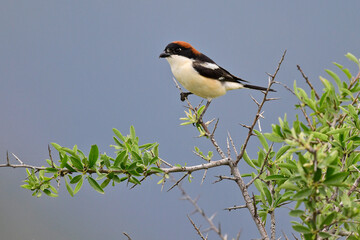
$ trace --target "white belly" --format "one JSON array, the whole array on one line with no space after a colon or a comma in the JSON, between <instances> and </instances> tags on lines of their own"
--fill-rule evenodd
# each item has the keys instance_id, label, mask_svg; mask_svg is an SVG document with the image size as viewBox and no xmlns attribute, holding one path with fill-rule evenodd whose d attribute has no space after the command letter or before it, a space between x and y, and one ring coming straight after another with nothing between
<instances>
[{"instance_id":1,"label":"white belly","mask_svg":"<svg viewBox=\"0 0 360 240\"><path fill-rule=\"evenodd\" d=\"M221 96L225 94L227 90L226 85L221 82L217 80L207 78L200 75L192 66L192 60L185 57L179 56L172 56L167 59L171 67L172 72L176 79L189 91L193 93L198 96L209 99L214 98Z\"/></svg>"}]
</instances>

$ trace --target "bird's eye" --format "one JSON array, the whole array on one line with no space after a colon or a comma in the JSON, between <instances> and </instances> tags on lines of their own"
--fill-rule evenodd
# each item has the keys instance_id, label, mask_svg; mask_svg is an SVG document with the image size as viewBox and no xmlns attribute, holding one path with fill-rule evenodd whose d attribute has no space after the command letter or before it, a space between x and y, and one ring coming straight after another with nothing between
<instances>
[{"instance_id":1,"label":"bird's eye","mask_svg":"<svg viewBox=\"0 0 360 240\"><path fill-rule=\"evenodd\" d=\"M173 51L176 53L179 53L181 50L181 48L177 48Z\"/></svg>"}]
</instances>

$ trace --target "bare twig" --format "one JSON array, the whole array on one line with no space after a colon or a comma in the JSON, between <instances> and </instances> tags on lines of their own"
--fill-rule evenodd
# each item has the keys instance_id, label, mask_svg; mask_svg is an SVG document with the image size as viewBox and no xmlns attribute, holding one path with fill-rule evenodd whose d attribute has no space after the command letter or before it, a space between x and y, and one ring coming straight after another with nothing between
<instances>
[{"instance_id":1,"label":"bare twig","mask_svg":"<svg viewBox=\"0 0 360 240\"><path fill-rule=\"evenodd\" d=\"M308 126L314 131L315 129L310 120L310 119L307 114L305 110L301 104L299 104L300 106L300 108L304 116L308 123Z\"/></svg>"},{"instance_id":2,"label":"bare twig","mask_svg":"<svg viewBox=\"0 0 360 240\"><path fill-rule=\"evenodd\" d=\"M24 164L13 152L12 154L17 161L22 165L24 165Z\"/></svg>"},{"instance_id":3,"label":"bare twig","mask_svg":"<svg viewBox=\"0 0 360 240\"><path fill-rule=\"evenodd\" d=\"M48 150L49 156L51 163L52 168L55 168L52 156L51 151L50 145L48 145Z\"/></svg>"},{"instance_id":4,"label":"bare twig","mask_svg":"<svg viewBox=\"0 0 360 240\"><path fill-rule=\"evenodd\" d=\"M292 234L295 240L299 240L294 234L293 232Z\"/></svg>"},{"instance_id":5,"label":"bare twig","mask_svg":"<svg viewBox=\"0 0 360 240\"><path fill-rule=\"evenodd\" d=\"M277 81L275 81L273 82L281 85L286 89L292 93L292 94L296 96L295 92L289 87L285 84Z\"/></svg>"},{"instance_id":6,"label":"bare twig","mask_svg":"<svg viewBox=\"0 0 360 240\"><path fill-rule=\"evenodd\" d=\"M237 180L233 177L223 176L219 175L221 176L214 176L218 178L220 178L214 182L212 183L214 184L219 182L223 180L230 180L234 181Z\"/></svg>"},{"instance_id":7,"label":"bare twig","mask_svg":"<svg viewBox=\"0 0 360 240\"><path fill-rule=\"evenodd\" d=\"M132 240L130 236L125 232L122 233L129 239L127 240Z\"/></svg>"},{"instance_id":8,"label":"bare twig","mask_svg":"<svg viewBox=\"0 0 360 240\"><path fill-rule=\"evenodd\" d=\"M258 101L251 95L250 94L251 99L255 102L258 107L260 106L260 102L259 104Z\"/></svg>"},{"instance_id":9,"label":"bare twig","mask_svg":"<svg viewBox=\"0 0 360 240\"><path fill-rule=\"evenodd\" d=\"M177 181L176 182L173 186L168 189L167 192L169 192L171 190L181 182L184 178L190 174L189 172L185 174L184 173L183 177L182 177Z\"/></svg>"},{"instance_id":10,"label":"bare twig","mask_svg":"<svg viewBox=\"0 0 360 240\"><path fill-rule=\"evenodd\" d=\"M201 182L201 186L202 185L206 177L206 176L208 169L205 169L204 172Z\"/></svg>"},{"instance_id":11,"label":"bare twig","mask_svg":"<svg viewBox=\"0 0 360 240\"><path fill-rule=\"evenodd\" d=\"M218 118L214 126L213 130L211 134L211 136L214 136L214 134L217 128L219 120L219 118Z\"/></svg>"},{"instance_id":12,"label":"bare twig","mask_svg":"<svg viewBox=\"0 0 360 240\"><path fill-rule=\"evenodd\" d=\"M298 70L299 70L306 82L309 86L314 92L317 99L319 100L320 98L318 94L313 86L306 75L305 75L303 71L299 65L297 65Z\"/></svg>"},{"instance_id":13,"label":"bare twig","mask_svg":"<svg viewBox=\"0 0 360 240\"><path fill-rule=\"evenodd\" d=\"M283 230L282 232L284 236L285 240L289 240L289 239Z\"/></svg>"},{"instance_id":14,"label":"bare twig","mask_svg":"<svg viewBox=\"0 0 360 240\"><path fill-rule=\"evenodd\" d=\"M205 238L202 234L200 230L195 224L192 220L188 214L187 216L188 218L191 223L198 234L201 238L201 239L205 240L208 238Z\"/></svg>"},{"instance_id":15,"label":"bare twig","mask_svg":"<svg viewBox=\"0 0 360 240\"><path fill-rule=\"evenodd\" d=\"M250 130L251 128L252 127L241 123L238 124L241 125L241 126ZM252 134L252 133L251 132L251 134Z\"/></svg>"},{"instance_id":16,"label":"bare twig","mask_svg":"<svg viewBox=\"0 0 360 240\"><path fill-rule=\"evenodd\" d=\"M230 211L240 209L247 208L247 206L245 205L238 205L240 206L235 206L226 208L223 210L227 210Z\"/></svg>"},{"instance_id":17,"label":"bare twig","mask_svg":"<svg viewBox=\"0 0 360 240\"><path fill-rule=\"evenodd\" d=\"M10 166L10 163L8 151L7 152L6 156L7 160L6 166Z\"/></svg>"},{"instance_id":18,"label":"bare twig","mask_svg":"<svg viewBox=\"0 0 360 240\"><path fill-rule=\"evenodd\" d=\"M227 153L229 160L231 158L231 154L230 145L229 138L227 138Z\"/></svg>"},{"instance_id":19,"label":"bare twig","mask_svg":"<svg viewBox=\"0 0 360 240\"><path fill-rule=\"evenodd\" d=\"M228 131L228 136L234 151L234 152L237 157L238 154L235 146L232 138L229 132Z\"/></svg>"},{"instance_id":20,"label":"bare twig","mask_svg":"<svg viewBox=\"0 0 360 240\"><path fill-rule=\"evenodd\" d=\"M164 160L160 158L158 159L166 165L170 167L172 167L174 166Z\"/></svg>"},{"instance_id":21,"label":"bare twig","mask_svg":"<svg viewBox=\"0 0 360 240\"><path fill-rule=\"evenodd\" d=\"M209 162L209 160L202 155L195 151L193 151L194 154L207 162Z\"/></svg>"}]
</instances>

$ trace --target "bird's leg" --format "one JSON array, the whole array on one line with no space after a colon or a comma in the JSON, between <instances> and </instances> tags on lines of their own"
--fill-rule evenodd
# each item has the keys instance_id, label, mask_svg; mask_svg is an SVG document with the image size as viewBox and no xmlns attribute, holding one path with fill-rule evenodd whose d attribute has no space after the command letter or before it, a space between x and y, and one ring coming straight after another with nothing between
<instances>
[{"instance_id":1,"label":"bird's leg","mask_svg":"<svg viewBox=\"0 0 360 240\"><path fill-rule=\"evenodd\" d=\"M194 94L190 92L182 92L181 91L180 96L181 101L185 101L185 100L188 96L189 95Z\"/></svg>"}]
</instances>

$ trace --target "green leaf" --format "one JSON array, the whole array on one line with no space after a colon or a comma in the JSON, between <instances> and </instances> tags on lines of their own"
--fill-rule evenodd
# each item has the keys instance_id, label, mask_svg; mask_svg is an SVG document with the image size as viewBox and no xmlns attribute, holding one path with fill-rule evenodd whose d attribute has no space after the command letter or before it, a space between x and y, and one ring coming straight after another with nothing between
<instances>
[{"instance_id":1,"label":"green leaf","mask_svg":"<svg viewBox=\"0 0 360 240\"><path fill-rule=\"evenodd\" d=\"M334 80L338 86L340 89L341 87L341 81L337 74L330 70L326 69L325 70Z\"/></svg>"},{"instance_id":2,"label":"green leaf","mask_svg":"<svg viewBox=\"0 0 360 240\"><path fill-rule=\"evenodd\" d=\"M286 181L278 187L281 189L286 189L295 191L299 190L299 187L297 186L289 180Z\"/></svg>"},{"instance_id":3,"label":"green leaf","mask_svg":"<svg viewBox=\"0 0 360 240\"><path fill-rule=\"evenodd\" d=\"M58 172L58 169L50 167L46 168L46 171L49 173L53 173Z\"/></svg>"},{"instance_id":4,"label":"green leaf","mask_svg":"<svg viewBox=\"0 0 360 240\"><path fill-rule=\"evenodd\" d=\"M359 61L353 54L349 53L348 52L345 56L350 60L357 64L358 65L359 65Z\"/></svg>"},{"instance_id":5,"label":"green leaf","mask_svg":"<svg viewBox=\"0 0 360 240\"><path fill-rule=\"evenodd\" d=\"M324 232L319 232L319 236L323 239L329 239L332 235L330 233ZM349 240L350 240L350 238L346 238Z\"/></svg>"},{"instance_id":6,"label":"green leaf","mask_svg":"<svg viewBox=\"0 0 360 240\"><path fill-rule=\"evenodd\" d=\"M120 152L117 156L114 162L114 166L119 167L121 163L122 163L127 160L128 156L127 157L127 152L128 151L124 150Z\"/></svg>"},{"instance_id":7,"label":"green leaf","mask_svg":"<svg viewBox=\"0 0 360 240\"><path fill-rule=\"evenodd\" d=\"M92 144L91 149L89 153L88 159L89 163L89 168L92 168L95 164L98 159L99 155L99 150L97 145L93 145Z\"/></svg>"},{"instance_id":8,"label":"green leaf","mask_svg":"<svg viewBox=\"0 0 360 240\"><path fill-rule=\"evenodd\" d=\"M351 129L349 128L344 128L346 127L342 128L341 128L328 131L327 134L330 136L336 134L345 132L346 131Z\"/></svg>"},{"instance_id":9,"label":"green leaf","mask_svg":"<svg viewBox=\"0 0 360 240\"><path fill-rule=\"evenodd\" d=\"M329 226L332 222L335 217L335 213L333 211L332 213L325 217L325 218L320 225L320 227L321 229L326 226Z\"/></svg>"},{"instance_id":10,"label":"green leaf","mask_svg":"<svg viewBox=\"0 0 360 240\"><path fill-rule=\"evenodd\" d=\"M260 142L266 151L270 150L269 149L268 143L267 142L263 134L260 132L254 129L255 134L257 135Z\"/></svg>"},{"instance_id":11,"label":"green leaf","mask_svg":"<svg viewBox=\"0 0 360 240\"><path fill-rule=\"evenodd\" d=\"M322 170L319 168L317 168L313 178L314 183L315 182L317 182L321 179L322 175Z\"/></svg>"},{"instance_id":12,"label":"green leaf","mask_svg":"<svg viewBox=\"0 0 360 240\"><path fill-rule=\"evenodd\" d=\"M31 185L25 184L20 186L25 189L30 189L30 191L33 187Z\"/></svg>"},{"instance_id":13,"label":"green leaf","mask_svg":"<svg viewBox=\"0 0 360 240\"><path fill-rule=\"evenodd\" d=\"M291 148L291 146L285 145L281 147L276 154L276 160L278 160L287 150Z\"/></svg>"},{"instance_id":14,"label":"green leaf","mask_svg":"<svg viewBox=\"0 0 360 240\"><path fill-rule=\"evenodd\" d=\"M83 184L83 180L84 176L82 175L80 175L81 177L76 186L74 190L74 194L76 194L81 188Z\"/></svg>"},{"instance_id":15,"label":"green leaf","mask_svg":"<svg viewBox=\"0 0 360 240\"><path fill-rule=\"evenodd\" d=\"M121 133L120 131L115 128L112 129L116 136L123 142L125 142L125 138Z\"/></svg>"},{"instance_id":16,"label":"green leaf","mask_svg":"<svg viewBox=\"0 0 360 240\"><path fill-rule=\"evenodd\" d=\"M305 213L303 210L299 210L297 209L295 210L291 210L289 213L290 216L293 217L299 217Z\"/></svg>"},{"instance_id":17,"label":"green leaf","mask_svg":"<svg viewBox=\"0 0 360 240\"><path fill-rule=\"evenodd\" d=\"M324 184L329 186L334 185L338 185L343 183L343 180L350 174L347 172L341 172L328 176L326 176L326 178L324 182L323 182Z\"/></svg>"},{"instance_id":18,"label":"green leaf","mask_svg":"<svg viewBox=\"0 0 360 240\"><path fill-rule=\"evenodd\" d=\"M51 143L52 146L59 152L60 152L62 148L59 144L55 143Z\"/></svg>"},{"instance_id":19,"label":"green leaf","mask_svg":"<svg viewBox=\"0 0 360 240\"><path fill-rule=\"evenodd\" d=\"M288 178L288 177L281 175L271 175L269 176L268 176L264 179L265 181L274 180L287 180Z\"/></svg>"},{"instance_id":20,"label":"green leaf","mask_svg":"<svg viewBox=\"0 0 360 240\"><path fill-rule=\"evenodd\" d=\"M73 189L71 187L69 183L68 183L66 178L64 178L65 180L65 184L68 191L71 197L72 196L73 198L74 194Z\"/></svg>"},{"instance_id":21,"label":"green leaf","mask_svg":"<svg viewBox=\"0 0 360 240\"><path fill-rule=\"evenodd\" d=\"M267 187L263 187L263 191L269 204L269 206L271 206L273 201L271 194L268 188Z\"/></svg>"},{"instance_id":22,"label":"green leaf","mask_svg":"<svg viewBox=\"0 0 360 240\"><path fill-rule=\"evenodd\" d=\"M293 197L294 200L301 200L307 198L311 195L312 191L312 189L308 188L303 190L302 190L296 193Z\"/></svg>"},{"instance_id":23,"label":"green leaf","mask_svg":"<svg viewBox=\"0 0 360 240\"><path fill-rule=\"evenodd\" d=\"M78 182L79 182L82 177L81 173L80 175L78 175L71 179L70 183L73 184L77 183Z\"/></svg>"},{"instance_id":24,"label":"green leaf","mask_svg":"<svg viewBox=\"0 0 360 240\"><path fill-rule=\"evenodd\" d=\"M134 151L131 151L131 155L132 155L134 161L142 162L140 161L142 161L142 157Z\"/></svg>"},{"instance_id":25,"label":"green leaf","mask_svg":"<svg viewBox=\"0 0 360 240\"><path fill-rule=\"evenodd\" d=\"M327 141L328 140L328 136L325 134L318 132L312 132L313 136L320 139L320 140Z\"/></svg>"},{"instance_id":26,"label":"green leaf","mask_svg":"<svg viewBox=\"0 0 360 240\"><path fill-rule=\"evenodd\" d=\"M44 189L43 192L47 195L51 197L58 197L58 195L53 193L49 190L48 189Z\"/></svg>"},{"instance_id":27,"label":"green leaf","mask_svg":"<svg viewBox=\"0 0 360 240\"><path fill-rule=\"evenodd\" d=\"M135 184L141 185L141 183L137 178L133 177L132 177L128 180L131 182Z\"/></svg>"},{"instance_id":28,"label":"green leaf","mask_svg":"<svg viewBox=\"0 0 360 240\"><path fill-rule=\"evenodd\" d=\"M153 148L153 152L156 157L160 156L159 155L159 148L158 150L159 146L158 144Z\"/></svg>"},{"instance_id":29,"label":"green leaf","mask_svg":"<svg viewBox=\"0 0 360 240\"><path fill-rule=\"evenodd\" d=\"M197 112L197 117L201 117L200 116L204 110L205 109L205 105L204 105L200 107Z\"/></svg>"},{"instance_id":30,"label":"green leaf","mask_svg":"<svg viewBox=\"0 0 360 240\"><path fill-rule=\"evenodd\" d=\"M163 173L163 170L159 168L155 167L151 167L149 170L160 173Z\"/></svg>"},{"instance_id":31,"label":"green leaf","mask_svg":"<svg viewBox=\"0 0 360 240\"><path fill-rule=\"evenodd\" d=\"M284 139L280 136L274 133L265 133L263 134L264 136L265 137L272 142L275 142L280 143L284 141Z\"/></svg>"},{"instance_id":32,"label":"green leaf","mask_svg":"<svg viewBox=\"0 0 360 240\"><path fill-rule=\"evenodd\" d=\"M102 194L104 194L104 190L101 187L97 182L97 181L92 178L93 177L88 176L87 179L88 177L88 181L90 185L90 186L98 192Z\"/></svg>"},{"instance_id":33,"label":"green leaf","mask_svg":"<svg viewBox=\"0 0 360 240\"><path fill-rule=\"evenodd\" d=\"M252 161L251 159L250 161L250 159L245 149L243 156L243 158L247 164L255 169L257 169L257 168Z\"/></svg>"},{"instance_id":34,"label":"green leaf","mask_svg":"<svg viewBox=\"0 0 360 240\"><path fill-rule=\"evenodd\" d=\"M296 225L292 226L295 231L302 233L311 233L311 231L308 227L300 225Z\"/></svg>"},{"instance_id":35,"label":"green leaf","mask_svg":"<svg viewBox=\"0 0 360 240\"><path fill-rule=\"evenodd\" d=\"M73 166L78 169L81 170L83 169L83 165L79 159L72 156L70 156L70 160Z\"/></svg>"},{"instance_id":36,"label":"green leaf","mask_svg":"<svg viewBox=\"0 0 360 240\"><path fill-rule=\"evenodd\" d=\"M133 125L131 125L130 128L130 136L133 141L137 140L136 139L136 134L135 129Z\"/></svg>"},{"instance_id":37,"label":"green leaf","mask_svg":"<svg viewBox=\"0 0 360 240\"><path fill-rule=\"evenodd\" d=\"M320 76L319 78L323 84L328 90L333 91L334 89L333 85L326 79Z\"/></svg>"},{"instance_id":38,"label":"green leaf","mask_svg":"<svg viewBox=\"0 0 360 240\"><path fill-rule=\"evenodd\" d=\"M108 178L107 179L106 178L102 184L101 183L101 188L105 188L110 182L112 180Z\"/></svg>"}]
</instances>

